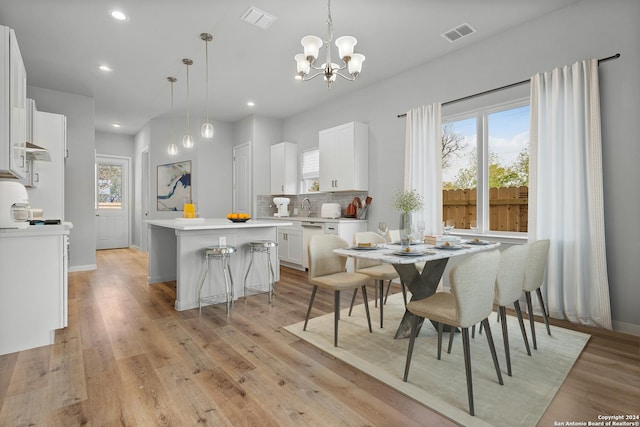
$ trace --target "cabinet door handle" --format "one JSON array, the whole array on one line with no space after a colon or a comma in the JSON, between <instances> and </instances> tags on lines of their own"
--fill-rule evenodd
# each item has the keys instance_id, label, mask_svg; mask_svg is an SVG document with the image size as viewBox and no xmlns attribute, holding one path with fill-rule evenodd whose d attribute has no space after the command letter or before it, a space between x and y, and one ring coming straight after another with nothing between
<instances>
[{"instance_id":1,"label":"cabinet door handle","mask_svg":"<svg viewBox=\"0 0 640 427\"><path fill-rule=\"evenodd\" d=\"M24 168L25 166L25 155L23 154L24 155L20 155L21 161L21 166L19 167Z\"/></svg>"},{"instance_id":2,"label":"cabinet door handle","mask_svg":"<svg viewBox=\"0 0 640 427\"><path fill-rule=\"evenodd\" d=\"M284 191L284 185L281 185L281 191Z\"/></svg>"},{"instance_id":3,"label":"cabinet door handle","mask_svg":"<svg viewBox=\"0 0 640 427\"><path fill-rule=\"evenodd\" d=\"M39 173L35 173L34 176L34 182L37 182L35 183L39 182Z\"/></svg>"}]
</instances>

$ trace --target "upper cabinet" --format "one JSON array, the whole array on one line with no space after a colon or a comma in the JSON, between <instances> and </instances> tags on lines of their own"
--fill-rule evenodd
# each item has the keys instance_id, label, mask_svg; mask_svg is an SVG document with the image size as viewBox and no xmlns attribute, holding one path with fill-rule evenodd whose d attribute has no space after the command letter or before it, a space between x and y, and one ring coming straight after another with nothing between
<instances>
[{"instance_id":1,"label":"upper cabinet","mask_svg":"<svg viewBox=\"0 0 640 427\"><path fill-rule=\"evenodd\" d=\"M368 191L368 125L356 122L351 122L335 127L320 131L319 136L320 166L320 191L334 192L339 191Z\"/></svg>"},{"instance_id":2,"label":"upper cabinet","mask_svg":"<svg viewBox=\"0 0 640 427\"><path fill-rule=\"evenodd\" d=\"M298 193L298 152L296 143L282 142L271 146L271 184L270 186L272 195L294 195Z\"/></svg>"},{"instance_id":3,"label":"upper cabinet","mask_svg":"<svg viewBox=\"0 0 640 427\"><path fill-rule=\"evenodd\" d=\"M26 174L26 155L25 151L26 145L26 72L14 31L7 27L0 26L0 177L24 178Z\"/></svg>"}]
</instances>

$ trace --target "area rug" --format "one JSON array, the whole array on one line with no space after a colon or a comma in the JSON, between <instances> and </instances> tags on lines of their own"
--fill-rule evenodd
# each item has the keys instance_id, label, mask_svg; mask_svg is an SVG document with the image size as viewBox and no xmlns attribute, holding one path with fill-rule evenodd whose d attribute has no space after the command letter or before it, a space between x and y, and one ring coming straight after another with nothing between
<instances>
[{"instance_id":1,"label":"area rug","mask_svg":"<svg viewBox=\"0 0 640 427\"><path fill-rule=\"evenodd\" d=\"M490 323L504 381L504 386L498 384L485 335L476 334L470 341L475 411L475 416L469 415L461 333L455 336L452 352L447 354L448 333L444 335L441 361L437 359L437 332L426 320L415 345L408 382L402 381L409 339L392 338L405 310L401 294L396 294L390 297L384 308L384 329L379 328L379 310L370 303L373 333L368 333L364 306L354 307L352 316L348 316L348 309L341 312L338 347L333 347L333 313L310 319L306 331L302 331L304 321L285 327L287 331L390 386L459 424L467 426L533 426L538 422L586 344L590 335L552 326L549 337L543 323L536 323L537 350L531 350L533 355L528 357L516 317L509 316L508 321L512 369L512 377L507 376L501 326L496 320L494 313Z\"/></svg>"}]
</instances>

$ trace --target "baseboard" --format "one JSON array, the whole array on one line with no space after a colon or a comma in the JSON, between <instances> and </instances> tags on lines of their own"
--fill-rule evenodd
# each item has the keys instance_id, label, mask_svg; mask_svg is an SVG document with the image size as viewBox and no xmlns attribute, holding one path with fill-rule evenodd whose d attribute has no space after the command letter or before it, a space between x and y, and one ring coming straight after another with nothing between
<instances>
[{"instance_id":1,"label":"baseboard","mask_svg":"<svg viewBox=\"0 0 640 427\"><path fill-rule=\"evenodd\" d=\"M94 270L98 269L96 264L92 264L90 265L70 266L68 270L68 272L72 272L87 271Z\"/></svg>"},{"instance_id":2,"label":"baseboard","mask_svg":"<svg viewBox=\"0 0 640 427\"><path fill-rule=\"evenodd\" d=\"M616 321L613 321L612 324L614 331L625 333L637 336L640 336L640 325Z\"/></svg>"},{"instance_id":3,"label":"baseboard","mask_svg":"<svg viewBox=\"0 0 640 427\"><path fill-rule=\"evenodd\" d=\"M142 252L142 249L137 245L130 245L130 249L134 249L140 252Z\"/></svg>"}]
</instances>

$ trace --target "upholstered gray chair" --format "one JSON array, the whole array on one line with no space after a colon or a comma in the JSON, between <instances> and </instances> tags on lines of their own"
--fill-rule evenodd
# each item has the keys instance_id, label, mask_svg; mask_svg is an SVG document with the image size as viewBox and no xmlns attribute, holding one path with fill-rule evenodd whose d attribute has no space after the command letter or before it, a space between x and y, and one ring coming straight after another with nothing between
<instances>
[{"instance_id":1,"label":"upholstered gray chair","mask_svg":"<svg viewBox=\"0 0 640 427\"><path fill-rule=\"evenodd\" d=\"M354 264L354 268L357 273L367 274L374 281L375 287L376 305L378 296L380 296L380 328L383 328L383 308L384 282L389 281L388 289L392 280L400 278L395 268L391 264L383 263L378 261L356 258ZM354 234L354 246L362 243L376 245L376 244L387 243L385 239L376 233L372 232L358 232ZM350 315L356 297L357 287L353 294L349 315Z\"/></svg>"},{"instance_id":2,"label":"upholstered gray chair","mask_svg":"<svg viewBox=\"0 0 640 427\"><path fill-rule=\"evenodd\" d=\"M462 329L463 347L470 415L474 415L474 409L469 337L469 327L482 321L499 383L503 384L502 377L488 320L487 318L493 309L494 291L500 256L498 251L477 253L451 269L450 274L451 293L447 292L438 292L428 298L409 302L406 309L413 315L411 332L403 381L407 381L415 341L420 319L427 318L438 323L438 338L437 359L441 359L443 324Z\"/></svg>"},{"instance_id":3,"label":"upholstered gray chair","mask_svg":"<svg viewBox=\"0 0 640 427\"><path fill-rule=\"evenodd\" d=\"M550 243L549 239L535 241L528 244L529 250L529 256L524 276L523 289L525 294L533 344L533 348L537 350L537 345L535 331L535 324L533 314L531 296L531 292L536 291L542 312L543 318L546 328L548 334L551 335L548 319L548 314L546 310L541 290L540 288L543 283Z\"/></svg>"},{"instance_id":4,"label":"upholstered gray chair","mask_svg":"<svg viewBox=\"0 0 640 427\"><path fill-rule=\"evenodd\" d=\"M370 279L368 275L352 272L346 272L346 258L334 253L333 249L348 248L349 244L338 236L330 234L319 234L311 237L308 246L309 267L308 278L313 288L303 329L305 332L308 323L310 314L318 287L334 291L334 346L337 347L338 337L338 324L340 308L340 294L342 290L362 289L364 304L368 323L369 331L372 332L370 316L366 291L366 285Z\"/></svg>"}]
</instances>

